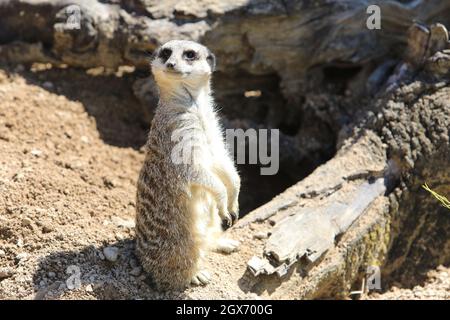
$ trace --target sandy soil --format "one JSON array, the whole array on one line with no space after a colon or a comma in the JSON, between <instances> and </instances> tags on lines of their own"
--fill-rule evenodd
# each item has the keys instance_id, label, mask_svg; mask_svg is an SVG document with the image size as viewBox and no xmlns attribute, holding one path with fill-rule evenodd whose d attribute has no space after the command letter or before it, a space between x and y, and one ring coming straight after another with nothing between
<instances>
[{"instance_id":1,"label":"sandy soil","mask_svg":"<svg viewBox=\"0 0 450 320\"><path fill-rule=\"evenodd\" d=\"M238 290L246 286L241 283L230 283L225 279L217 279L216 269L225 268L230 275L244 269L251 247L261 246L261 242L248 240L246 234L239 240L245 244L240 253L222 257L212 268L214 283L207 288L192 288L183 293L166 295L154 292L140 268L133 251L135 183L143 158L140 148L144 144L148 122L148 117L129 89L127 79L111 77L93 78L74 71L10 72L0 68L0 299L135 299L158 298L256 298L257 295ZM450 269L441 267L430 273L429 282L413 289L394 289L382 294L372 294L366 298L372 299L449 298L450 286ZM80 287L75 280L80 275Z\"/></svg>"},{"instance_id":2,"label":"sandy soil","mask_svg":"<svg viewBox=\"0 0 450 320\"><path fill-rule=\"evenodd\" d=\"M228 263L218 259L219 265L210 266L214 283L207 288L192 288L183 293L161 295L152 290L134 255L134 241L135 184L143 159L143 154L140 148L144 144L148 128L147 116L130 90L126 80L113 77L92 78L81 73L65 70L14 73L0 70L0 201L0 299L128 299L193 297L198 298L250 298L252 294L229 295L229 291L240 292L238 284L215 281L218 276L214 271L225 267L229 274L244 269L246 260L236 256L224 256ZM118 250L117 258L110 261L104 251L108 246ZM81 286L77 289L77 283L72 281L80 274ZM240 254L245 256L246 248L242 247Z\"/></svg>"},{"instance_id":3,"label":"sandy soil","mask_svg":"<svg viewBox=\"0 0 450 320\"><path fill-rule=\"evenodd\" d=\"M450 300L450 268L439 266L434 270L428 271L426 282L411 289L409 288L400 288L396 286L391 287L386 293L373 293L363 298L368 299L391 300L427 300L431 299L436 300Z\"/></svg>"}]
</instances>

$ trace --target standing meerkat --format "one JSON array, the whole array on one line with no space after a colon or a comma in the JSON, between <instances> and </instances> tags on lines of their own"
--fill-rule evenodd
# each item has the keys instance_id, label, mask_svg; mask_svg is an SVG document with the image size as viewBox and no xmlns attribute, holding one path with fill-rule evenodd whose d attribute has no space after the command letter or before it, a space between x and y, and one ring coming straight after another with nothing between
<instances>
[{"instance_id":1,"label":"standing meerkat","mask_svg":"<svg viewBox=\"0 0 450 320\"><path fill-rule=\"evenodd\" d=\"M138 179L136 208L137 212L136 220L137 254L143 267L152 277L159 290L176 290L185 288L190 283L197 285L206 285L210 280L210 275L202 266L203 257L208 250L215 250L227 253L237 250L239 242L222 237L222 219L230 225L238 219L238 197L240 186L240 179L232 159L227 151L221 127L214 109L214 102L211 95L210 80L215 67L215 56L205 47L193 41L172 40L166 43L158 49L152 62L152 71L160 93L160 100L154 116L146 145L146 157Z\"/></svg>"}]
</instances>

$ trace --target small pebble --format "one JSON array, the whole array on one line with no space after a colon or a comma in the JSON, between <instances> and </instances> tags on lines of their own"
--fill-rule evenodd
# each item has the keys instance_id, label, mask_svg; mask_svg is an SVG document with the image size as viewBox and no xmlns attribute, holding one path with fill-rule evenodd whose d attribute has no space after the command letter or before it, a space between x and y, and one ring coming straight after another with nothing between
<instances>
[{"instance_id":1,"label":"small pebble","mask_svg":"<svg viewBox=\"0 0 450 320\"><path fill-rule=\"evenodd\" d=\"M41 150L37 149L32 149L30 153L34 156L36 157L40 157L41 156L43 152Z\"/></svg>"},{"instance_id":2,"label":"small pebble","mask_svg":"<svg viewBox=\"0 0 450 320\"><path fill-rule=\"evenodd\" d=\"M53 83L49 81L45 81L42 85L44 88L49 89L53 89L54 87Z\"/></svg>"},{"instance_id":3,"label":"small pebble","mask_svg":"<svg viewBox=\"0 0 450 320\"><path fill-rule=\"evenodd\" d=\"M88 137L86 136L81 136L80 139L83 143L88 144L90 143L88 142L90 142Z\"/></svg>"},{"instance_id":4,"label":"small pebble","mask_svg":"<svg viewBox=\"0 0 450 320\"><path fill-rule=\"evenodd\" d=\"M255 234L254 237L256 239L264 239L268 238L268 233L266 232L259 232Z\"/></svg>"},{"instance_id":5,"label":"small pebble","mask_svg":"<svg viewBox=\"0 0 450 320\"><path fill-rule=\"evenodd\" d=\"M44 225L42 228L42 232L45 233L49 233L53 231L54 230L51 226L47 225Z\"/></svg>"},{"instance_id":6,"label":"small pebble","mask_svg":"<svg viewBox=\"0 0 450 320\"><path fill-rule=\"evenodd\" d=\"M18 261L26 260L28 258L28 254L24 252L25 253L20 253L15 256L17 257L15 257L17 261Z\"/></svg>"},{"instance_id":7,"label":"small pebble","mask_svg":"<svg viewBox=\"0 0 450 320\"><path fill-rule=\"evenodd\" d=\"M103 182L106 188L107 187L109 189L115 188L117 185L116 181L108 177L103 177Z\"/></svg>"},{"instance_id":8,"label":"small pebble","mask_svg":"<svg viewBox=\"0 0 450 320\"><path fill-rule=\"evenodd\" d=\"M59 292L60 291L67 289L67 287L65 283L61 283L58 288Z\"/></svg>"},{"instance_id":9,"label":"small pebble","mask_svg":"<svg viewBox=\"0 0 450 320\"><path fill-rule=\"evenodd\" d=\"M89 292L93 292L93 288L91 284L88 284L85 288L86 291Z\"/></svg>"},{"instance_id":10,"label":"small pebble","mask_svg":"<svg viewBox=\"0 0 450 320\"><path fill-rule=\"evenodd\" d=\"M0 279L2 279L10 277L14 274L14 271L10 268L0 268Z\"/></svg>"},{"instance_id":11,"label":"small pebble","mask_svg":"<svg viewBox=\"0 0 450 320\"><path fill-rule=\"evenodd\" d=\"M22 219L22 225L25 226L30 226L32 224L32 220L29 218L26 217Z\"/></svg>"},{"instance_id":12,"label":"small pebble","mask_svg":"<svg viewBox=\"0 0 450 320\"><path fill-rule=\"evenodd\" d=\"M118 257L119 249L115 247L106 247L103 249L103 253L107 261L113 262L117 261Z\"/></svg>"},{"instance_id":13,"label":"small pebble","mask_svg":"<svg viewBox=\"0 0 450 320\"><path fill-rule=\"evenodd\" d=\"M142 270L141 267L137 267L133 268L130 272L131 275L137 277L141 274Z\"/></svg>"}]
</instances>

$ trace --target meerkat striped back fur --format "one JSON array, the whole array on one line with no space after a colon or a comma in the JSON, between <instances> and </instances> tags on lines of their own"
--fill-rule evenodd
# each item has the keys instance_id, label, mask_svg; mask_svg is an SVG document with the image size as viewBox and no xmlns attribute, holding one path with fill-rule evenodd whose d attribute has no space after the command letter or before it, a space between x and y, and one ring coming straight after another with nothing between
<instances>
[{"instance_id":1,"label":"meerkat striped back fur","mask_svg":"<svg viewBox=\"0 0 450 320\"><path fill-rule=\"evenodd\" d=\"M160 92L160 100L154 116L145 149L147 153L138 179L136 209L136 251L144 270L148 272L159 290L180 290L191 284L204 285L210 281L210 274L203 266L204 256L210 250L216 250L228 253L237 250L239 242L222 237L222 221L225 220L230 225L238 219L238 197L240 186L240 179L232 159L227 151L222 129L219 123L211 94L210 79L215 67L215 56L205 47L193 41L173 40L161 46L155 53L152 63L152 71Z\"/></svg>"}]
</instances>

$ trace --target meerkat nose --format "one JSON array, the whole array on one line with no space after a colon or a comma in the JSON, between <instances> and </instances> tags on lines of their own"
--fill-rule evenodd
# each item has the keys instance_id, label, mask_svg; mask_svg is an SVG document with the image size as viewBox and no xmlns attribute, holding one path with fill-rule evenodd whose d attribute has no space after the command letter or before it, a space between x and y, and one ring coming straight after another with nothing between
<instances>
[{"instance_id":1,"label":"meerkat nose","mask_svg":"<svg viewBox=\"0 0 450 320\"><path fill-rule=\"evenodd\" d=\"M167 64L166 62L166 67L169 69L174 69L175 65L175 63L173 62L168 62Z\"/></svg>"}]
</instances>

